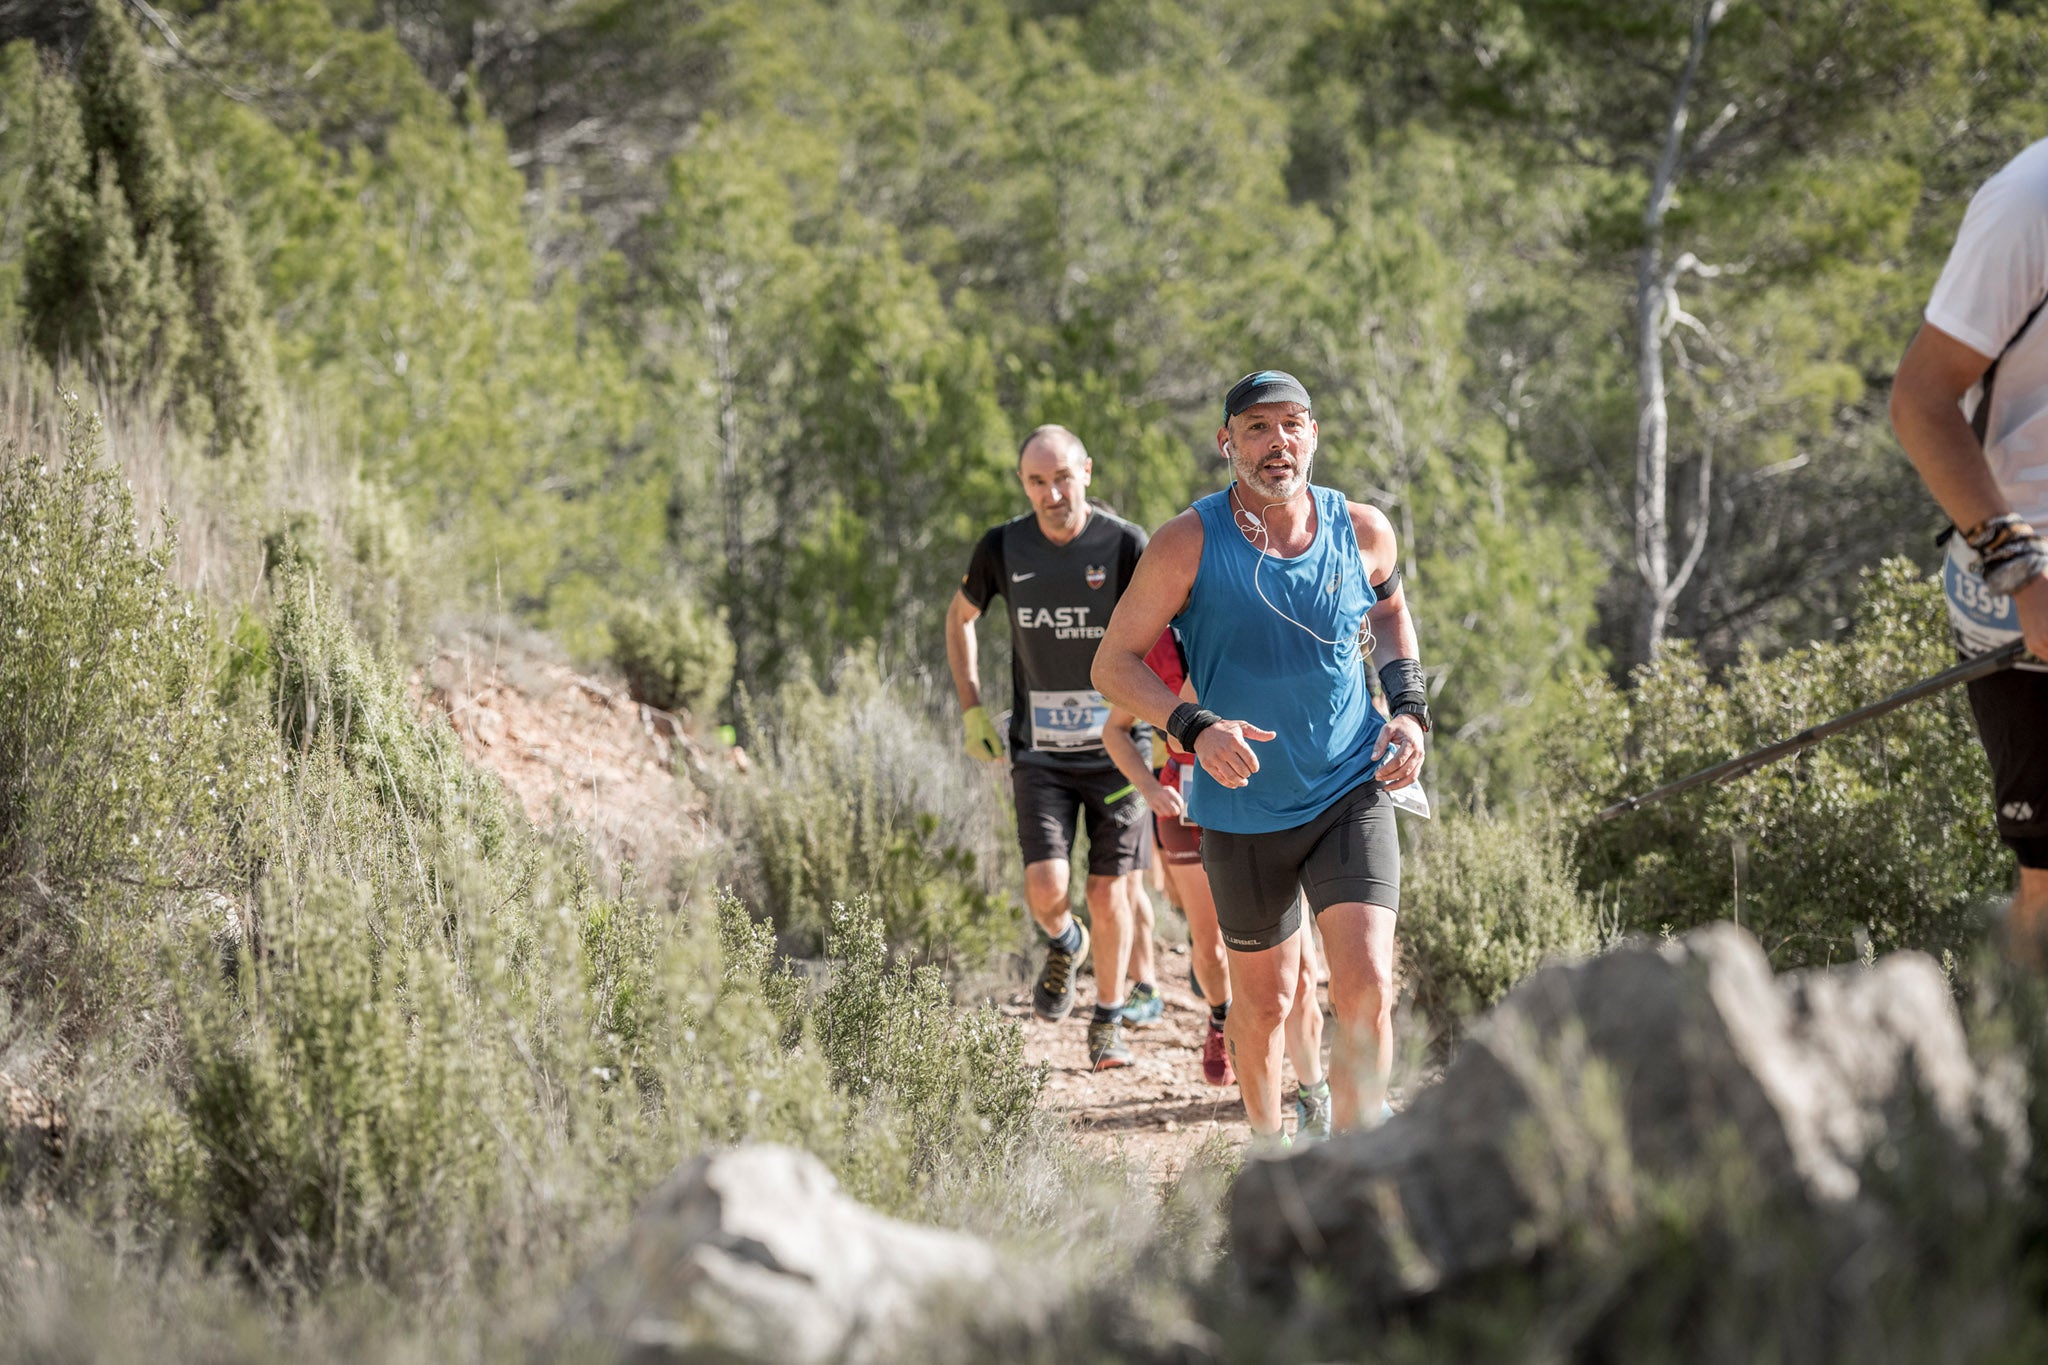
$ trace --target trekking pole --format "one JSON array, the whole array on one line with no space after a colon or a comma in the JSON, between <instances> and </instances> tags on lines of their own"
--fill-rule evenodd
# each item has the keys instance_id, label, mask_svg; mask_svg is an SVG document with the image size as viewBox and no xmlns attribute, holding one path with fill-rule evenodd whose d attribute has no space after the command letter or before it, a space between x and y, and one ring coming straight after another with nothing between
<instances>
[{"instance_id":1,"label":"trekking pole","mask_svg":"<svg viewBox=\"0 0 2048 1365\"><path fill-rule=\"evenodd\" d=\"M1738 778L1847 729L1954 686L1984 678L2013 666L2025 651L2024 641L2015 641L1998 650L1960 664L1862 708L1808 728L1797 735L1692 774L1638 796L1628 798L1598 811L1595 822L1606 822L1695 787Z\"/></svg>"}]
</instances>

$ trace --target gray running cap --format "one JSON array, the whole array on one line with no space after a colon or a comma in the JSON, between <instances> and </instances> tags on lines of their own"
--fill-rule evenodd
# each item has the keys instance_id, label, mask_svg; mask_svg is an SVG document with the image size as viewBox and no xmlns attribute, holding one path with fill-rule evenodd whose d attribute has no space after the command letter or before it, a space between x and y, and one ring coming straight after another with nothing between
<instances>
[{"instance_id":1,"label":"gray running cap","mask_svg":"<svg viewBox=\"0 0 2048 1365\"><path fill-rule=\"evenodd\" d=\"M1232 385L1224 400L1225 422L1252 406L1270 402L1295 402L1306 408L1312 407L1308 391L1293 375L1278 370L1260 370L1245 376Z\"/></svg>"}]
</instances>

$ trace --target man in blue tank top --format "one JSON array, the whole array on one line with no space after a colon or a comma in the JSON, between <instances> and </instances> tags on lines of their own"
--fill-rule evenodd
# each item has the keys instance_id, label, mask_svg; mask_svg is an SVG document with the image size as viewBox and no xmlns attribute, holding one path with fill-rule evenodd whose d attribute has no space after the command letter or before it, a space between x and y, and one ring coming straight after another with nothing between
<instances>
[{"instance_id":1,"label":"man in blue tank top","mask_svg":"<svg viewBox=\"0 0 2048 1365\"><path fill-rule=\"evenodd\" d=\"M1230 388L1216 440L1235 481L1171 520L1154 537L1110 620L1091 673L1105 700L1166 731L1198 760L1187 797L1192 818L1204 828L1203 863L1212 882L1235 998L1225 1031L1255 1140L1281 1141L1281 1028L1292 1001L1301 950L1298 891L1318 918L1329 967L1334 1029L1330 1084L1339 1127L1380 1120L1392 1061L1393 941L1399 894L1399 856L1389 792L1417 780L1423 761L1429 717L1416 635L1400 589L1395 535L1383 513L1308 482L1318 434L1305 387L1283 371L1257 371ZM1183 702L1144 663L1145 652L1170 623L1181 636L1196 702ZM1383 717L1370 694L1367 665L1377 668L1391 718Z\"/></svg>"}]
</instances>

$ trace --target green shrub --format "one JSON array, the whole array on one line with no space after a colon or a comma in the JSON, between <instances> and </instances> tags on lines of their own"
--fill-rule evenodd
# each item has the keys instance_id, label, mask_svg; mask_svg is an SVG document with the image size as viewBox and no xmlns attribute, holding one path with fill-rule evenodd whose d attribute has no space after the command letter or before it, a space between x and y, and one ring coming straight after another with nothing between
<instances>
[{"instance_id":1,"label":"green shrub","mask_svg":"<svg viewBox=\"0 0 2048 1365\"><path fill-rule=\"evenodd\" d=\"M811 1014L811 1024L837 1090L870 1109L866 1130L848 1149L855 1167L849 1186L865 1198L910 1212L905 1196L914 1196L944 1166L955 1179L991 1170L1031 1130L1045 1069L1024 1064L1021 1032L988 1007L965 1013L953 1007L946 981L935 966L889 961L882 925L862 902L834 907L833 929L826 946L831 975Z\"/></svg>"},{"instance_id":2,"label":"green shrub","mask_svg":"<svg viewBox=\"0 0 2048 1365\"><path fill-rule=\"evenodd\" d=\"M192 1006L183 1018L192 1076L185 1109L206 1161L203 1211L209 1248L241 1264L304 1279L344 1269L379 1278L420 1267L451 1238L487 1225L503 1158L533 1144L505 1140L532 1121L507 1094L503 1030L472 1028L478 1021L460 1001L460 971L434 938L407 934L358 889L334 884L274 921L240 1011Z\"/></svg>"},{"instance_id":3,"label":"green shrub","mask_svg":"<svg viewBox=\"0 0 2048 1365\"><path fill-rule=\"evenodd\" d=\"M1757 934L1779 968L1851 960L1864 940L1879 954L1899 948L1963 952L1981 936L1979 908L2010 884L2011 862L1993 828L1988 773L1961 688L1904 708L1740 780L1690 792L1605 824L1592 823L1593 811L1878 699L1953 664L1938 584L1898 560L1867 574L1857 627L1847 638L1765 660L1748 653L1716 683L1687 648L1674 645L1623 694L1597 678L1585 684L1582 724L1554 756L1558 804L1581 832L1577 849L1582 883L1603 901L1614 901L1623 928L1653 932L1731 917Z\"/></svg>"},{"instance_id":4,"label":"green shrub","mask_svg":"<svg viewBox=\"0 0 2048 1365\"><path fill-rule=\"evenodd\" d=\"M1583 955L1602 947L1595 916L1580 893L1567 834L1532 817L1500 818L1448 810L1423 828L1404 876L1399 938L1405 979L1417 1002L1442 1027L1449 1027L1457 1016L1493 1005L1508 989L1550 958Z\"/></svg>"},{"instance_id":5,"label":"green shrub","mask_svg":"<svg viewBox=\"0 0 2048 1365\"><path fill-rule=\"evenodd\" d=\"M665 710L707 715L720 708L731 683L735 648L721 615L697 601L677 597L658 609L637 602L621 608L610 619L609 628L613 643L612 658L627 680L629 691L636 700Z\"/></svg>"},{"instance_id":6,"label":"green shrub","mask_svg":"<svg viewBox=\"0 0 2048 1365\"><path fill-rule=\"evenodd\" d=\"M166 569L177 548L168 529L153 547L143 544L126 487L100 458L100 424L73 403L59 461L9 445L0 449L0 910L9 944L25 948L56 934L74 950L98 954L133 950L130 929L167 898L237 884L246 876L247 853L240 836L243 807L278 774L254 760L251 738L214 705L212 623L173 584ZM75 1003L134 1006L120 997L147 979L149 966L131 958L121 972L76 962L62 975L27 971L22 986L33 995L54 984Z\"/></svg>"},{"instance_id":7,"label":"green shrub","mask_svg":"<svg viewBox=\"0 0 2048 1365\"><path fill-rule=\"evenodd\" d=\"M803 679L786 685L749 717L756 771L724 781L714 791L716 813L741 847L736 879L744 900L769 909L779 932L808 951L818 950L830 929L833 904L868 896L892 945L969 966L1017 946L1024 922L1009 894L1020 882L1003 794L992 772L973 767L926 716L906 706L885 686L872 663L849 659L832 694Z\"/></svg>"},{"instance_id":8,"label":"green shrub","mask_svg":"<svg viewBox=\"0 0 2048 1365\"><path fill-rule=\"evenodd\" d=\"M341 761L401 820L400 835L417 844L420 831L459 830L461 838L479 840L479 853L488 858L506 843L512 816L497 780L467 766L453 732L444 722L424 723L415 713L397 671L383 664L334 603L321 601L322 579L306 571L301 560L287 559L275 568L273 592L276 600L270 632L274 702L280 733L288 749L309 754L320 736L329 736Z\"/></svg>"}]
</instances>

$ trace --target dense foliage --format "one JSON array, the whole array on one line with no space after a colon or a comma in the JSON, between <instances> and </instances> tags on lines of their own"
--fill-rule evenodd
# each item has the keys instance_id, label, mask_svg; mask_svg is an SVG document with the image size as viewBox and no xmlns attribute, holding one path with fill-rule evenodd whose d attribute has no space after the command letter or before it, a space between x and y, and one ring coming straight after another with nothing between
<instances>
[{"instance_id":1,"label":"dense foliage","mask_svg":"<svg viewBox=\"0 0 2048 1365\"><path fill-rule=\"evenodd\" d=\"M1767 660L1748 653L1716 683L1688 650L1672 650L1625 695L1603 681L1590 682L1583 703L1593 739L1558 757L1560 786L1573 793L1568 816L1580 830L1582 873L1628 929L1655 933L1727 916L1756 933L1779 967L1818 965L1907 948L1967 956L2009 873L2010 858L1990 824L1990 777L1961 688L1890 714L1738 781L1701 789L1601 825L1591 822L1593 810L1862 706L1951 665L1938 586L1897 560L1871 572L1853 633Z\"/></svg>"},{"instance_id":2,"label":"dense foliage","mask_svg":"<svg viewBox=\"0 0 2048 1365\"><path fill-rule=\"evenodd\" d=\"M1933 513L1883 424L1887 383L1972 187L2048 123L2048 12L2033 1L1590 5L1558 0L855 0L56 0L0 5L0 1071L67 1115L62 1159L1 1165L0 1298L32 1331L0 1352L95 1355L158 1330L190 1357L365 1356L455 1321L470 1359L505 1356L559 1283L683 1151L754 1137L810 1147L863 1199L1016 1237L1095 1286L1104 1322L1123 1312L1125 1251L1195 1287L1213 1228L1168 1199L1162 1252L1132 1203L1082 1199L1091 1178L1040 1121L1014 1029L951 1002L959 971L1007 961L1024 927L1003 792L957 753L939 624L975 536L1018 510L1014 441L1041 421L1073 426L1095 455L1095 494L1149 527L1217 484L1217 395L1255 365L1292 368L1318 398L1320 479L1385 508L1398 531L1438 719L1429 777L1438 821L1412 829L1401 938L1407 992L1447 1034L1549 956L1732 915L1788 967L1914 946L1964 959L2009 872L1959 697L1907 711L1742 782L1596 827L1595 808L1867 700L1948 662L1926 564ZM643 701L738 727L753 767L707 785L722 840L672 903L600 875L573 838L536 831L406 694L405 656L450 618L510 617L620 670ZM1644 1334L1767 1280L1675 1206L1665 1242L1622 1250ZM1927 1244L1982 1281L2010 1271L2039 1208L1971 1209L1968 1180L1926 1204ZM1387 1347L1433 1359L1531 1339L1544 1305L1509 1302ZM235 1285L288 1289L301 1327L247 1321ZM1933 1268L1931 1294L1970 1311L1969 1275ZM1000 612L984 623L986 677L1006 664ZM157 1268L136 1307L131 1262Z\"/></svg>"}]
</instances>

